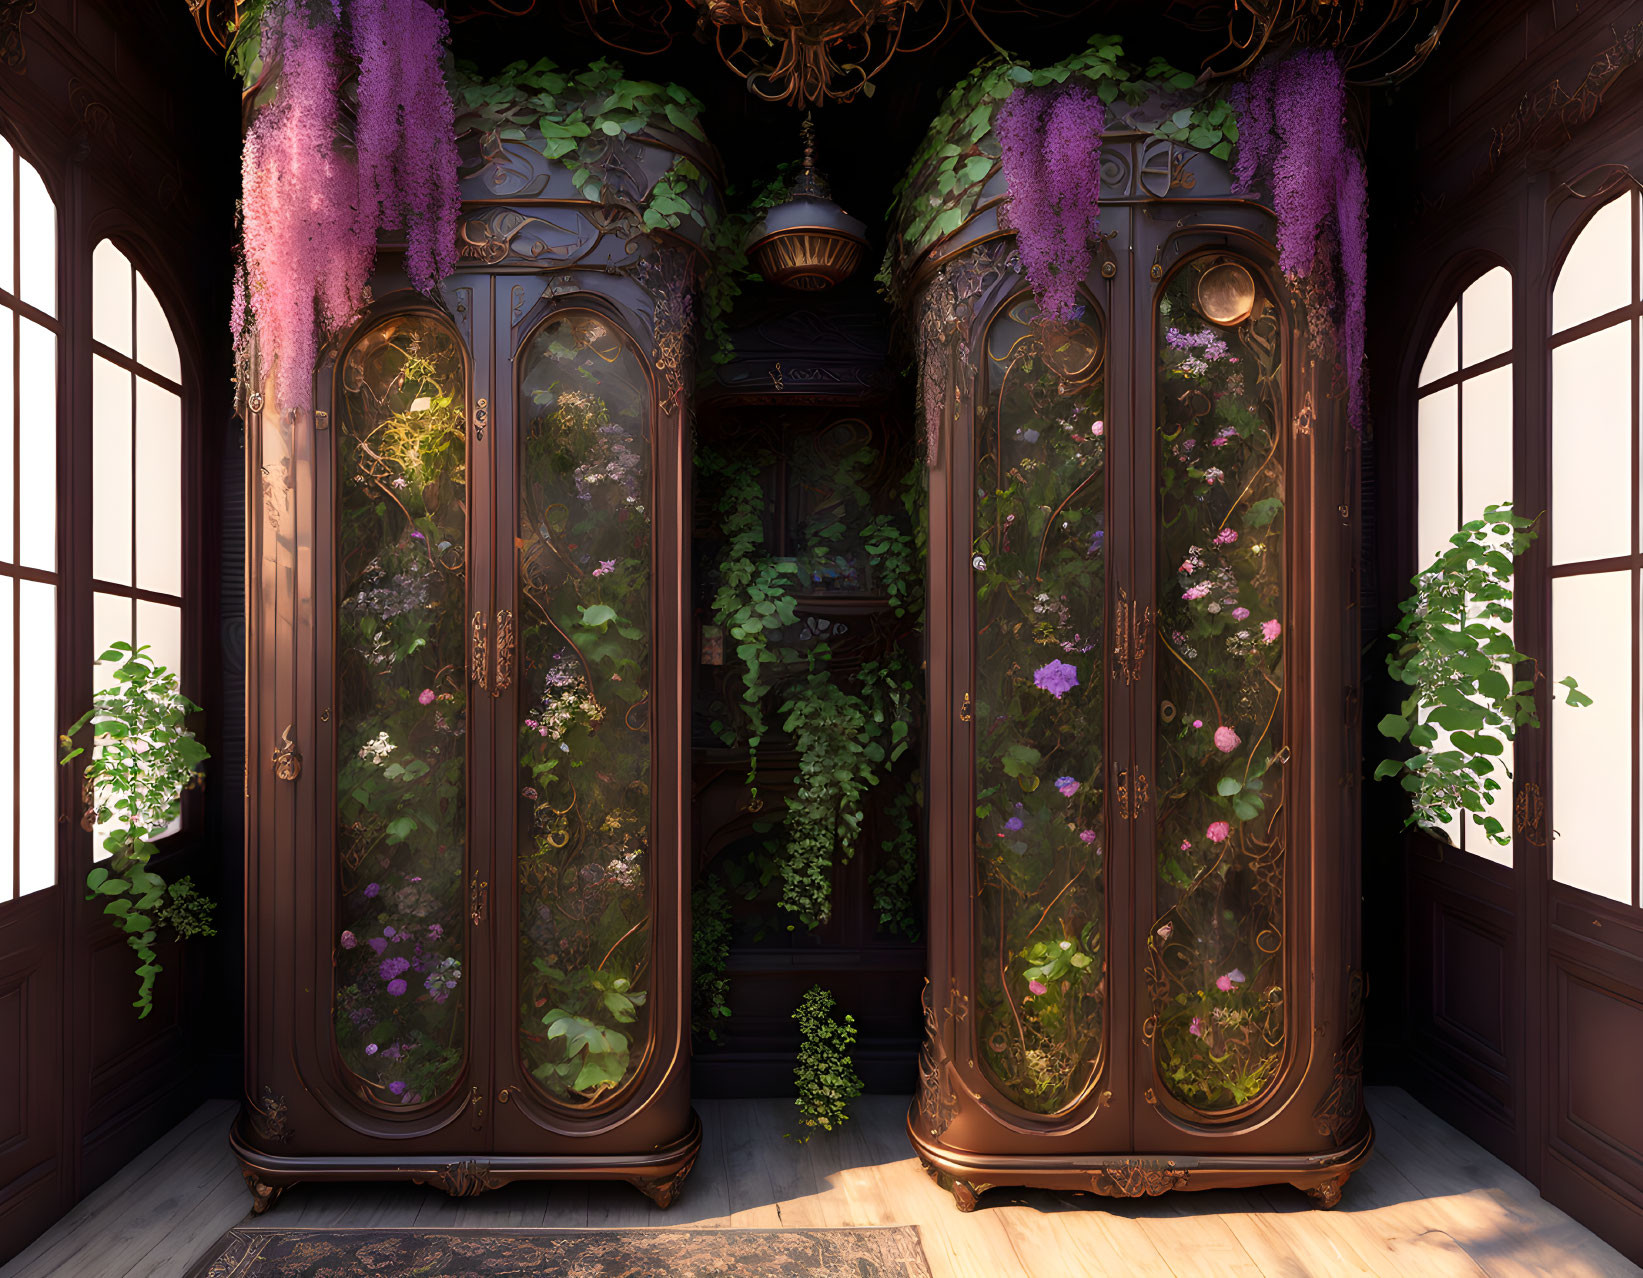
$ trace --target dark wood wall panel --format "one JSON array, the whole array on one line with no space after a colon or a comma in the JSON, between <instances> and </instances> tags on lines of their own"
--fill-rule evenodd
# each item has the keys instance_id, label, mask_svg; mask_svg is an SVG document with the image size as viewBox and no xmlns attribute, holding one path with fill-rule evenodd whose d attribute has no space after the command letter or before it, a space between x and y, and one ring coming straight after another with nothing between
<instances>
[{"instance_id":1,"label":"dark wood wall panel","mask_svg":"<svg viewBox=\"0 0 1643 1278\"><path fill-rule=\"evenodd\" d=\"M43 936L20 936L11 930L0 933L0 1256L5 1256L7 1240L28 1237L50 1219L64 1193L66 1160L61 1155L61 1128L63 1101L62 1042L58 1009L62 993L60 969ZM46 1044L44 1051L23 1051L24 1045Z\"/></svg>"}]
</instances>

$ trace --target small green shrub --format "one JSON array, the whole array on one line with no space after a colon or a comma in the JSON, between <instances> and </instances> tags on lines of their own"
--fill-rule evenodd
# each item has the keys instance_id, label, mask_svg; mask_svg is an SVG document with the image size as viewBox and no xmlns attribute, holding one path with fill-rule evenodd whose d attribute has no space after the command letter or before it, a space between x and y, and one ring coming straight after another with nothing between
<instances>
[{"instance_id":1,"label":"small green shrub","mask_svg":"<svg viewBox=\"0 0 1643 1278\"><path fill-rule=\"evenodd\" d=\"M795 1072L796 1100L802 1126L834 1131L846 1121L848 1104L862 1093L862 1082L853 1070L850 1053L857 1036L852 1015L844 1015L842 1022L834 1018L835 1001L831 993L819 985L809 989L793 1015L800 1028L800 1045ZM802 1142L809 1139L809 1133L796 1138Z\"/></svg>"}]
</instances>

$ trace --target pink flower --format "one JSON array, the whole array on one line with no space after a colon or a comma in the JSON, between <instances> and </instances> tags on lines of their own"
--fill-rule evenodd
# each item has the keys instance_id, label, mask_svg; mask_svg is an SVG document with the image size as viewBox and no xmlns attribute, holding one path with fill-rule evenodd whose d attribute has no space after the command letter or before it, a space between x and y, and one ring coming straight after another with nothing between
<instances>
[{"instance_id":1,"label":"pink flower","mask_svg":"<svg viewBox=\"0 0 1643 1278\"><path fill-rule=\"evenodd\" d=\"M1282 632L1281 623L1275 619L1270 619L1262 623L1262 633L1265 642L1269 644L1277 640Z\"/></svg>"},{"instance_id":2,"label":"pink flower","mask_svg":"<svg viewBox=\"0 0 1643 1278\"><path fill-rule=\"evenodd\" d=\"M1215 546L1227 546L1236 542L1239 534L1233 529L1229 527L1221 530L1212 541Z\"/></svg>"},{"instance_id":3,"label":"pink flower","mask_svg":"<svg viewBox=\"0 0 1643 1278\"><path fill-rule=\"evenodd\" d=\"M1097 838L1096 832L1092 829L1085 829L1080 831L1078 836L1081 841L1086 844L1093 844Z\"/></svg>"},{"instance_id":4,"label":"pink flower","mask_svg":"<svg viewBox=\"0 0 1643 1278\"><path fill-rule=\"evenodd\" d=\"M426 706L432 704L436 699L436 694L433 689L429 688L423 690L419 695L418 699L421 705Z\"/></svg>"},{"instance_id":5,"label":"pink flower","mask_svg":"<svg viewBox=\"0 0 1643 1278\"><path fill-rule=\"evenodd\" d=\"M1056 788L1063 797L1072 797L1080 789L1081 783L1068 775L1057 779L1055 783Z\"/></svg>"},{"instance_id":6,"label":"pink flower","mask_svg":"<svg viewBox=\"0 0 1643 1278\"><path fill-rule=\"evenodd\" d=\"M1039 981L1035 979L1028 982L1028 989L1034 995L1042 995L1047 993L1047 987Z\"/></svg>"},{"instance_id":7,"label":"pink flower","mask_svg":"<svg viewBox=\"0 0 1643 1278\"><path fill-rule=\"evenodd\" d=\"M1184 852L1191 850L1192 844L1190 840L1184 839L1183 840L1180 846L1180 850Z\"/></svg>"},{"instance_id":8,"label":"pink flower","mask_svg":"<svg viewBox=\"0 0 1643 1278\"><path fill-rule=\"evenodd\" d=\"M1210 823L1206 830L1206 837L1213 843L1225 842L1230 834L1230 824L1223 820Z\"/></svg>"},{"instance_id":9,"label":"pink flower","mask_svg":"<svg viewBox=\"0 0 1643 1278\"><path fill-rule=\"evenodd\" d=\"M1224 753L1229 753L1236 749L1241 743L1241 739L1232 727L1225 725L1219 725L1216 730L1214 736L1214 743L1217 749Z\"/></svg>"},{"instance_id":10,"label":"pink flower","mask_svg":"<svg viewBox=\"0 0 1643 1278\"><path fill-rule=\"evenodd\" d=\"M1098 437L1104 435L1104 421L1099 420L1094 423L1091 434Z\"/></svg>"},{"instance_id":11,"label":"pink flower","mask_svg":"<svg viewBox=\"0 0 1643 1278\"><path fill-rule=\"evenodd\" d=\"M354 933L350 930L346 930L341 933L340 941L341 946L345 949L351 949L356 947L357 943L357 939Z\"/></svg>"},{"instance_id":12,"label":"pink flower","mask_svg":"<svg viewBox=\"0 0 1643 1278\"><path fill-rule=\"evenodd\" d=\"M1162 940L1167 941L1172 934L1173 930L1173 924L1165 923L1156 930L1156 935Z\"/></svg>"},{"instance_id":13,"label":"pink flower","mask_svg":"<svg viewBox=\"0 0 1643 1278\"><path fill-rule=\"evenodd\" d=\"M616 560L601 560L599 567L593 570L591 575L597 578L608 574L614 570Z\"/></svg>"},{"instance_id":14,"label":"pink flower","mask_svg":"<svg viewBox=\"0 0 1643 1278\"><path fill-rule=\"evenodd\" d=\"M1192 725L1193 729L1200 729L1204 726L1202 719L1194 719Z\"/></svg>"},{"instance_id":15,"label":"pink flower","mask_svg":"<svg viewBox=\"0 0 1643 1278\"><path fill-rule=\"evenodd\" d=\"M1188 588L1182 595L1183 600L1194 601L1204 597L1209 593L1211 587L1206 583L1198 583Z\"/></svg>"},{"instance_id":16,"label":"pink flower","mask_svg":"<svg viewBox=\"0 0 1643 1278\"><path fill-rule=\"evenodd\" d=\"M1230 992L1236 984L1241 984L1247 979L1240 969L1234 969L1222 975L1216 981L1217 988L1224 992Z\"/></svg>"},{"instance_id":17,"label":"pink flower","mask_svg":"<svg viewBox=\"0 0 1643 1278\"><path fill-rule=\"evenodd\" d=\"M1240 606L1233 609L1231 615L1237 620L1241 621L1247 619L1250 614L1247 608Z\"/></svg>"},{"instance_id":18,"label":"pink flower","mask_svg":"<svg viewBox=\"0 0 1643 1278\"><path fill-rule=\"evenodd\" d=\"M1194 1015L1189 1026L1189 1033L1200 1038L1203 1036L1203 1023L1200 1017Z\"/></svg>"}]
</instances>

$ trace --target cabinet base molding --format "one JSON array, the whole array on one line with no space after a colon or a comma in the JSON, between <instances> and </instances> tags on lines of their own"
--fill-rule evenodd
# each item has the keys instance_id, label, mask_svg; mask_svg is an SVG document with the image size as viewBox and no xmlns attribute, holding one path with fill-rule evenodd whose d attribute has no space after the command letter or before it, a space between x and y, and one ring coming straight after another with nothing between
<instances>
[{"instance_id":1,"label":"cabinet base molding","mask_svg":"<svg viewBox=\"0 0 1643 1278\"><path fill-rule=\"evenodd\" d=\"M386 1154L324 1155L272 1154L248 1142L243 1112L230 1133L230 1143L253 1198L253 1211L260 1215L274 1205L285 1188L302 1182L405 1181L434 1186L454 1197L473 1196L515 1181L570 1180L612 1180L628 1182L664 1210L675 1201L699 1154L703 1135L699 1117L692 1110L690 1126L683 1138L667 1146L635 1154L588 1153L580 1154L410 1154L402 1158Z\"/></svg>"},{"instance_id":2,"label":"cabinet base molding","mask_svg":"<svg viewBox=\"0 0 1643 1278\"><path fill-rule=\"evenodd\" d=\"M974 1211L983 1192L1001 1186L1058 1190L1116 1198L1152 1197L1174 1190L1196 1190L1289 1184L1303 1191L1324 1209L1336 1206L1348 1179L1367 1157L1373 1144L1373 1130L1367 1116L1355 1140L1336 1150L1311 1155L1072 1155L1056 1156L971 1154L947 1148L920 1133L916 1105L907 1122L909 1139L926 1173L953 1196L958 1211Z\"/></svg>"}]
</instances>

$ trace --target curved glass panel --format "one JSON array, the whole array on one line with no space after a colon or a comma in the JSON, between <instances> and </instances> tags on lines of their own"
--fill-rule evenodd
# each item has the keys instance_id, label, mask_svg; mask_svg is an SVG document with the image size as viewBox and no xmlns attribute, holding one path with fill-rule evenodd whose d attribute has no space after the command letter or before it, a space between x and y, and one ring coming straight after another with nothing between
<instances>
[{"instance_id":1,"label":"curved glass panel","mask_svg":"<svg viewBox=\"0 0 1643 1278\"><path fill-rule=\"evenodd\" d=\"M1105 849L1107 842L1104 772L1105 535L1104 336L1094 309L1072 327L1049 326L1030 299L1019 301L990 325L986 345L987 397L976 417L972 576L974 631L976 1032L985 1067L1005 1095L1028 1110L1053 1113L1076 1101L1096 1075L1102 1041L1105 994Z\"/></svg>"},{"instance_id":2,"label":"curved glass panel","mask_svg":"<svg viewBox=\"0 0 1643 1278\"><path fill-rule=\"evenodd\" d=\"M647 880L650 824L651 534L650 385L643 366L615 329L595 314L561 314L537 332L521 362L519 505L519 788L517 809L521 1046L524 1065L548 1095L567 1104L589 1104L619 1088L641 1060L649 1028L650 904Z\"/></svg>"},{"instance_id":3,"label":"curved glass panel","mask_svg":"<svg viewBox=\"0 0 1643 1278\"><path fill-rule=\"evenodd\" d=\"M336 844L341 931L336 944L336 1037L342 1058L368 1096L390 1105L431 1102L454 1086L465 1056L465 939L463 909L467 809L465 609L466 430L463 357L455 334L433 318L408 315L378 324L351 348L342 367L336 436L338 517L336 649L338 770Z\"/></svg>"},{"instance_id":4,"label":"curved glass panel","mask_svg":"<svg viewBox=\"0 0 1643 1278\"><path fill-rule=\"evenodd\" d=\"M1156 1067L1165 1087L1185 1104L1207 1113L1235 1109L1253 1100L1274 1080L1283 1044L1284 745L1282 712L1284 625L1283 323L1266 286L1239 262L1201 256L1174 274L1159 304L1157 340L1158 594L1158 735L1156 901L1160 912L1148 937Z\"/></svg>"}]
</instances>

